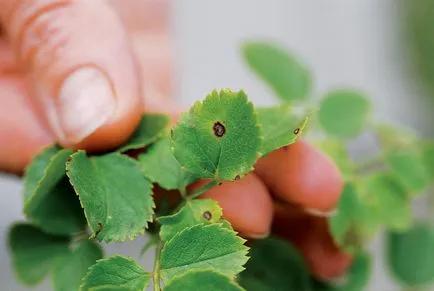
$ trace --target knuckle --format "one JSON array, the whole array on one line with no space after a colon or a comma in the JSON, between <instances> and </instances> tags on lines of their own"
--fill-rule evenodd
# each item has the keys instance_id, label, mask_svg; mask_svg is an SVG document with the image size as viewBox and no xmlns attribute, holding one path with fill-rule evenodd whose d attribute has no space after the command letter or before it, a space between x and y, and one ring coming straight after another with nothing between
<instances>
[{"instance_id":1,"label":"knuckle","mask_svg":"<svg viewBox=\"0 0 434 291\"><path fill-rule=\"evenodd\" d=\"M39 1L33 0L13 1L17 4L9 10L9 14L4 17L7 30L17 59L21 66L25 69L33 66L38 59L39 66L44 66L56 60L61 50L68 43L68 38L62 26L62 13L74 2L65 0L45 0Z\"/></svg>"}]
</instances>

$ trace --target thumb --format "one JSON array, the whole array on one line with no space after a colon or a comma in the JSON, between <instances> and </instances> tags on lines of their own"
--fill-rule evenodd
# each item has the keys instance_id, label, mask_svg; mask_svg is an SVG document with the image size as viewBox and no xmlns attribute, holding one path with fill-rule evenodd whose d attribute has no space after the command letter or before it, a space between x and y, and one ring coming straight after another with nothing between
<instances>
[{"instance_id":1,"label":"thumb","mask_svg":"<svg viewBox=\"0 0 434 291\"><path fill-rule=\"evenodd\" d=\"M127 36L116 14L106 2L101 0L84 1L76 0L30 0L26 1L0 0L0 18L5 28L19 65L24 72L32 90L36 110L53 134L62 145L84 147L88 149L103 149L113 147L127 139L139 120L141 111L140 100L140 86L139 77Z\"/></svg>"}]
</instances>

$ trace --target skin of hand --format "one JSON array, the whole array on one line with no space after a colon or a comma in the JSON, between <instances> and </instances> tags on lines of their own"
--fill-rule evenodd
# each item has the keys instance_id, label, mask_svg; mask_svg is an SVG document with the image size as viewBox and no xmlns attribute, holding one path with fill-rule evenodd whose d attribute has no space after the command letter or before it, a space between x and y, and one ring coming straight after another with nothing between
<instances>
[{"instance_id":1,"label":"skin of hand","mask_svg":"<svg viewBox=\"0 0 434 291\"><path fill-rule=\"evenodd\" d=\"M123 143L133 131L143 112L166 112L175 120L182 110L170 101L171 89L170 85L172 58L169 30L169 13L168 0L91 0L0 0L0 141L0 170L20 174L29 162L43 147L57 142L66 147L81 148L94 152L107 150ZM312 212L326 212L335 209L343 186L342 177L333 163L303 139L292 145L278 150L261 159L257 164L254 172L239 181L224 184L209 191L203 196L217 200L223 209L224 215L243 236L254 238L265 237L272 231L290 240L301 251L315 276L322 278L333 278L342 275L351 263L351 257L337 248L328 232L325 218L312 216Z\"/></svg>"}]
</instances>

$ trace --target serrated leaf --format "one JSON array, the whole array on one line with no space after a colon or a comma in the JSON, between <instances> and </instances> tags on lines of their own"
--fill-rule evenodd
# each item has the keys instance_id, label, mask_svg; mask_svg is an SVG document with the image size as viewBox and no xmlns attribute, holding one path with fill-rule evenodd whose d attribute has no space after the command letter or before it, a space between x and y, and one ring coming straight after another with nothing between
<instances>
[{"instance_id":1,"label":"serrated leaf","mask_svg":"<svg viewBox=\"0 0 434 291\"><path fill-rule=\"evenodd\" d=\"M37 189L41 179L43 178L48 167L52 162L53 157L57 155L61 149L59 146L55 145L54 146L48 147L43 150L37 155L33 159L25 171L23 179L24 183L24 189L23 193L25 204L31 198L33 197L36 190ZM54 178L52 175L51 179L55 180L59 180L63 175L59 172ZM56 173L57 171L53 171Z\"/></svg>"},{"instance_id":2,"label":"serrated leaf","mask_svg":"<svg viewBox=\"0 0 434 291\"><path fill-rule=\"evenodd\" d=\"M173 130L172 140L176 159L191 173L199 178L210 178L220 181L237 179L251 171L258 157L261 144L262 132L258 124L255 112L252 103L248 101L246 94L242 91L236 92L227 89L210 93L203 102L197 102L188 113L182 115L177 126Z\"/></svg>"},{"instance_id":3,"label":"serrated leaf","mask_svg":"<svg viewBox=\"0 0 434 291\"><path fill-rule=\"evenodd\" d=\"M387 236L387 254L388 264L391 271L395 278L405 285L414 287L425 286L434 283L434 231L428 224L415 224L408 232L402 233L397 233L389 232Z\"/></svg>"},{"instance_id":4,"label":"serrated leaf","mask_svg":"<svg viewBox=\"0 0 434 291\"><path fill-rule=\"evenodd\" d=\"M298 114L294 113L293 108L288 104L283 104L279 106L259 108L256 109L258 114L258 121L262 128L264 135L260 154L265 155L284 146L294 143L302 134L308 124L309 114L302 117Z\"/></svg>"},{"instance_id":5,"label":"serrated leaf","mask_svg":"<svg viewBox=\"0 0 434 291\"><path fill-rule=\"evenodd\" d=\"M164 291L189 291L193 290L198 291L207 291L211 290L216 291L241 291L245 290L242 288L230 278L220 273L216 272L212 270L195 270L188 272L181 276L178 276L171 280L164 289Z\"/></svg>"},{"instance_id":6,"label":"serrated leaf","mask_svg":"<svg viewBox=\"0 0 434 291\"><path fill-rule=\"evenodd\" d=\"M369 110L370 112L370 104L368 99L359 92L347 90L335 90L327 94L322 101L320 109L318 113L318 120L327 134L340 138L352 138L360 134L367 121Z\"/></svg>"},{"instance_id":7,"label":"serrated leaf","mask_svg":"<svg viewBox=\"0 0 434 291\"><path fill-rule=\"evenodd\" d=\"M360 246L366 239L371 237L377 231L379 224L379 220L377 216L373 214L368 206L359 197L354 185L350 183L347 183L340 198L337 209L337 214L329 218L329 227L334 240L337 244L352 251Z\"/></svg>"},{"instance_id":8,"label":"serrated leaf","mask_svg":"<svg viewBox=\"0 0 434 291\"><path fill-rule=\"evenodd\" d=\"M353 161L351 160L345 145L346 144L338 140L330 139L327 139L314 142L315 147L316 147L325 154L330 157L339 169L342 174L346 177L350 177L354 173L355 165Z\"/></svg>"},{"instance_id":9,"label":"serrated leaf","mask_svg":"<svg viewBox=\"0 0 434 291\"><path fill-rule=\"evenodd\" d=\"M64 180L65 176L65 164L72 151L68 149L62 149L57 146L47 148L34 158L27 170L24 176L24 192L25 202L24 213L31 221L39 226L46 232L59 235L67 235L76 233L85 229L85 222L84 215L77 198L70 187L68 182Z\"/></svg>"},{"instance_id":10,"label":"serrated leaf","mask_svg":"<svg viewBox=\"0 0 434 291\"><path fill-rule=\"evenodd\" d=\"M259 77L265 81L282 100L289 101L305 101L309 96L312 84L312 77L307 67L298 60L295 56L291 55L279 46L267 43L254 41L250 41L245 43L242 48L243 55L249 66Z\"/></svg>"},{"instance_id":11,"label":"serrated leaf","mask_svg":"<svg viewBox=\"0 0 434 291\"><path fill-rule=\"evenodd\" d=\"M182 208L175 214L168 216L159 217L159 221L161 225L160 234L161 240L166 241L170 240L174 235L186 228L199 224L204 224L220 222L222 217L222 210L214 200L208 199L196 199L194 200L187 200Z\"/></svg>"},{"instance_id":12,"label":"serrated leaf","mask_svg":"<svg viewBox=\"0 0 434 291\"><path fill-rule=\"evenodd\" d=\"M65 255L62 259L58 260L53 271L53 282L54 290L59 291L77 291L81 284L82 279L90 267L96 263L96 261L102 258L103 252L100 246L94 242L90 241L83 241L78 244L74 250Z\"/></svg>"},{"instance_id":13,"label":"serrated leaf","mask_svg":"<svg viewBox=\"0 0 434 291\"><path fill-rule=\"evenodd\" d=\"M188 228L176 235L164 245L161 254L160 265L162 277L164 281L169 281L174 277L185 273L194 269L212 269L220 272L228 276L232 277L244 270L243 266L247 260L247 253L248 249L244 244L245 240L237 236L234 232L223 227L219 224L211 224L207 225L198 225Z\"/></svg>"},{"instance_id":14,"label":"serrated leaf","mask_svg":"<svg viewBox=\"0 0 434 291\"><path fill-rule=\"evenodd\" d=\"M91 267L83 279L80 287L80 291L99 290L107 290L104 288L112 288L109 290L143 290L149 283L151 277L150 273L145 272L141 266L133 260L129 258L121 256L113 256L108 258L97 261L97 263Z\"/></svg>"},{"instance_id":15,"label":"serrated leaf","mask_svg":"<svg viewBox=\"0 0 434 291\"><path fill-rule=\"evenodd\" d=\"M239 277L240 285L250 291L276 291L299 290L307 291L311 290L309 271L303 259L296 249L292 245L285 241L274 238L268 238L261 240L255 241L251 248L250 254L251 258L246 265L246 270L241 273Z\"/></svg>"},{"instance_id":16,"label":"serrated leaf","mask_svg":"<svg viewBox=\"0 0 434 291\"><path fill-rule=\"evenodd\" d=\"M378 174L369 176L363 180L363 183L361 192L363 193L360 197L365 203L370 210L371 214L372 215L378 218L378 220L388 228L397 231L402 231L410 227L412 221L411 202L408 198L405 189L391 176L385 173L380 173Z\"/></svg>"},{"instance_id":17,"label":"serrated leaf","mask_svg":"<svg viewBox=\"0 0 434 291\"><path fill-rule=\"evenodd\" d=\"M34 226L22 223L14 225L10 230L8 236L8 245L12 261L12 265L18 280L29 286L33 286L40 282L52 269L56 261L69 252L68 248L69 238L53 236L42 232L41 230Z\"/></svg>"},{"instance_id":18,"label":"serrated leaf","mask_svg":"<svg viewBox=\"0 0 434 291\"><path fill-rule=\"evenodd\" d=\"M167 190L180 189L195 181L197 179L183 169L180 164L175 158L171 149L170 138L163 138L151 146L147 152L140 155L139 160L145 175L148 179L154 183L158 183L161 187Z\"/></svg>"},{"instance_id":19,"label":"serrated leaf","mask_svg":"<svg viewBox=\"0 0 434 291\"><path fill-rule=\"evenodd\" d=\"M141 120L135 131L127 142L121 147L116 151L121 152L125 152L129 150L144 148L146 146L157 141L157 140L163 136L168 132L170 118L166 115L160 114L144 114Z\"/></svg>"},{"instance_id":20,"label":"serrated leaf","mask_svg":"<svg viewBox=\"0 0 434 291\"><path fill-rule=\"evenodd\" d=\"M67 173L74 188L79 197L84 209L88 223L93 235L99 240L112 241L123 241L128 238L132 239L138 235L143 234L148 222L152 220L154 204L152 196L152 185L143 175L139 163L132 159L117 153L113 153L97 157L88 157L82 150L71 156L71 160L67 165Z\"/></svg>"},{"instance_id":21,"label":"serrated leaf","mask_svg":"<svg viewBox=\"0 0 434 291\"><path fill-rule=\"evenodd\" d=\"M72 235L80 232L86 230L86 220L78 198L65 175L45 196L38 201L38 203L30 201L26 210L26 214L28 218L46 232L57 235Z\"/></svg>"},{"instance_id":22,"label":"serrated leaf","mask_svg":"<svg viewBox=\"0 0 434 291\"><path fill-rule=\"evenodd\" d=\"M421 155L417 152L411 149L400 149L393 151L389 152L386 156L386 160L393 174L399 181L407 189L410 196L414 196L418 194L426 188L429 184L429 177L427 171L423 165L423 161Z\"/></svg>"},{"instance_id":23,"label":"serrated leaf","mask_svg":"<svg viewBox=\"0 0 434 291\"><path fill-rule=\"evenodd\" d=\"M371 269L371 260L368 254L363 252L359 252L356 256L348 272L344 278L343 282L339 284L327 283L313 279L313 290L318 291L361 291L365 290L367 283L369 282Z\"/></svg>"}]
</instances>

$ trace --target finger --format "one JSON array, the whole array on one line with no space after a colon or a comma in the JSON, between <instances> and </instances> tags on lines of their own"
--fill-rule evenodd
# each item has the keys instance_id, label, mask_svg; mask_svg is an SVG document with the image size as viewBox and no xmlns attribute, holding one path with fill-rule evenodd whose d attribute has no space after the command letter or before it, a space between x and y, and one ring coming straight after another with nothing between
<instances>
[{"instance_id":1,"label":"finger","mask_svg":"<svg viewBox=\"0 0 434 291\"><path fill-rule=\"evenodd\" d=\"M204 198L210 198L216 200L223 209L223 216L231 223L234 228L244 236L252 238L262 238L269 234L272 218L273 207L270 196L265 186L256 175L252 173L247 175L242 179L238 181L224 183L219 186L213 188L202 196Z\"/></svg>"},{"instance_id":2,"label":"finger","mask_svg":"<svg viewBox=\"0 0 434 291\"><path fill-rule=\"evenodd\" d=\"M313 275L320 279L326 280L338 278L345 274L352 262L352 256L342 251L335 245L331 236L328 231L328 227L327 220L322 217L313 217L299 212L287 213L284 214L277 212L273 224L273 232L290 241L300 252L303 256Z\"/></svg>"},{"instance_id":3,"label":"finger","mask_svg":"<svg viewBox=\"0 0 434 291\"><path fill-rule=\"evenodd\" d=\"M49 131L45 129L38 118L31 109L31 105L27 96L26 89L20 77L12 75L0 79L0 139L3 143L0 147L0 171L5 171L17 174L21 174L25 167L30 161L34 155L38 153L43 147L54 142L54 138Z\"/></svg>"},{"instance_id":4,"label":"finger","mask_svg":"<svg viewBox=\"0 0 434 291\"><path fill-rule=\"evenodd\" d=\"M322 211L329 211L335 208L343 188L343 180L337 168L332 161L318 151L305 141L299 140L294 144L278 150L259 160L256 166L255 172L264 182L271 191L274 194L281 199L298 205L303 208L312 209L316 209Z\"/></svg>"},{"instance_id":5,"label":"finger","mask_svg":"<svg viewBox=\"0 0 434 291\"><path fill-rule=\"evenodd\" d=\"M36 97L35 101L38 111L53 134L62 145L85 147L90 150L110 148L122 143L131 133L140 118L140 82L129 41L116 14L106 1L25 0L21 1L0 0L0 16L20 67L24 71Z\"/></svg>"}]
</instances>

